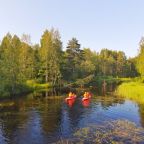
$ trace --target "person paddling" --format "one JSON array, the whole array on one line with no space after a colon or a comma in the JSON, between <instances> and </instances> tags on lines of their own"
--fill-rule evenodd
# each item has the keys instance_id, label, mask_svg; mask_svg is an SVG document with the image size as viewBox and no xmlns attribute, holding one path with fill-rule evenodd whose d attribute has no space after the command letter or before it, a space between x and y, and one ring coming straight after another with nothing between
<instances>
[{"instance_id":1,"label":"person paddling","mask_svg":"<svg viewBox=\"0 0 144 144\"><path fill-rule=\"evenodd\" d=\"M71 92L70 92L68 96L70 97L68 98L75 98L76 96L76 94Z\"/></svg>"},{"instance_id":2,"label":"person paddling","mask_svg":"<svg viewBox=\"0 0 144 144\"><path fill-rule=\"evenodd\" d=\"M91 96L92 96L90 92L85 92L84 94L84 98L91 98Z\"/></svg>"},{"instance_id":3,"label":"person paddling","mask_svg":"<svg viewBox=\"0 0 144 144\"><path fill-rule=\"evenodd\" d=\"M87 98L87 92L85 92L83 96L85 97L83 98Z\"/></svg>"},{"instance_id":4,"label":"person paddling","mask_svg":"<svg viewBox=\"0 0 144 144\"><path fill-rule=\"evenodd\" d=\"M73 97L73 93L71 92L69 92L69 96L68 94L69 98L71 98Z\"/></svg>"}]
</instances>

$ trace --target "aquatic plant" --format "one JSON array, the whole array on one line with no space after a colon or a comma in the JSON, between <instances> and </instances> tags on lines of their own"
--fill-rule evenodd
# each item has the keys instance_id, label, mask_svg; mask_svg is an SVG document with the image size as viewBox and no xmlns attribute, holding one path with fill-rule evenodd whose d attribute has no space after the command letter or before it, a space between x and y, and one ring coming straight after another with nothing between
<instances>
[{"instance_id":1,"label":"aquatic plant","mask_svg":"<svg viewBox=\"0 0 144 144\"><path fill-rule=\"evenodd\" d=\"M113 121L105 122L104 124L100 125L93 125L83 128L80 129L75 132L72 139L66 140L61 140L56 144L73 144L77 143L86 144L84 143L93 144L97 143L100 144L116 144L135 143L143 143L144 141L144 129L140 127L138 127L133 123L127 120L117 120Z\"/></svg>"}]
</instances>

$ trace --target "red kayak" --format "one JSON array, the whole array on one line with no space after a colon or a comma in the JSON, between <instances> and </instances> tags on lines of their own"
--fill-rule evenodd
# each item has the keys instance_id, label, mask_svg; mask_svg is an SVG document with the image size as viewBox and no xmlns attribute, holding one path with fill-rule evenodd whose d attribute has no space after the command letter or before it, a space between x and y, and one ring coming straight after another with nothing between
<instances>
[{"instance_id":1,"label":"red kayak","mask_svg":"<svg viewBox=\"0 0 144 144\"><path fill-rule=\"evenodd\" d=\"M90 99L86 100L84 100L82 101L82 105L85 107L89 107L90 103Z\"/></svg>"},{"instance_id":2,"label":"red kayak","mask_svg":"<svg viewBox=\"0 0 144 144\"><path fill-rule=\"evenodd\" d=\"M73 97L69 97L65 98L65 102L71 101L75 101L76 97L77 96L71 96Z\"/></svg>"},{"instance_id":3,"label":"red kayak","mask_svg":"<svg viewBox=\"0 0 144 144\"><path fill-rule=\"evenodd\" d=\"M76 97L77 96L71 96L73 97L69 97L65 98L65 102L70 106L68 107L72 107L75 101Z\"/></svg>"},{"instance_id":4,"label":"red kayak","mask_svg":"<svg viewBox=\"0 0 144 144\"><path fill-rule=\"evenodd\" d=\"M82 101L90 100L90 98L82 98Z\"/></svg>"},{"instance_id":5,"label":"red kayak","mask_svg":"<svg viewBox=\"0 0 144 144\"><path fill-rule=\"evenodd\" d=\"M91 96L90 94L90 96L82 98L82 101L89 100L90 100Z\"/></svg>"},{"instance_id":6,"label":"red kayak","mask_svg":"<svg viewBox=\"0 0 144 144\"><path fill-rule=\"evenodd\" d=\"M71 96L73 97L69 97L65 98L65 101L74 100L76 99L76 96Z\"/></svg>"}]
</instances>

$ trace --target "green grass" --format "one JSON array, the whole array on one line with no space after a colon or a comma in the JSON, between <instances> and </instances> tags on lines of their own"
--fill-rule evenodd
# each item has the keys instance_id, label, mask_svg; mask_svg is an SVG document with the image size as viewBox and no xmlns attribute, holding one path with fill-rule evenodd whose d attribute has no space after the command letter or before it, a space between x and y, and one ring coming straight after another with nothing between
<instances>
[{"instance_id":1,"label":"green grass","mask_svg":"<svg viewBox=\"0 0 144 144\"><path fill-rule=\"evenodd\" d=\"M116 91L116 94L123 97L136 101L142 103L144 103L144 83L138 82L128 82L126 83L127 82L123 83L119 86L118 87Z\"/></svg>"},{"instance_id":2,"label":"green grass","mask_svg":"<svg viewBox=\"0 0 144 144\"><path fill-rule=\"evenodd\" d=\"M27 80L26 85L31 88L35 90L43 89L47 89L51 87L53 86L49 83L45 83L43 84L39 83L35 80Z\"/></svg>"},{"instance_id":3,"label":"green grass","mask_svg":"<svg viewBox=\"0 0 144 144\"><path fill-rule=\"evenodd\" d=\"M129 82L133 81L133 78L116 78L122 82Z\"/></svg>"}]
</instances>

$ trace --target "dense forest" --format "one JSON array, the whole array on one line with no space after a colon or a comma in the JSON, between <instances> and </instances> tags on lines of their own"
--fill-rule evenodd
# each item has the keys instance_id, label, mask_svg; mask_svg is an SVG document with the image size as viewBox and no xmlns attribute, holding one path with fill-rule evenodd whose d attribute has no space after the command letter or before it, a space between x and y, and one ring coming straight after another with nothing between
<instances>
[{"instance_id":1,"label":"dense forest","mask_svg":"<svg viewBox=\"0 0 144 144\"><path fill-rule=\"evenodd\" d=\"M64 51L59 31L54 29L49 30L45 30L40 40L40 44L33 45L30 40L30 36L24 34L20 39L17 35L12 36L9 32L2 40L0 44L0 96L13 96L29 90L28 82L32 81L36 83L43 84L53 87L61 85L73 83L78 86L86 84L93 83L97 77L112 77L116 78L129 77L135 77L144 75L144 63L143 65L144 57L144 38L141 39L139 47L139 52L137 57L131 58L127 58L124 52L111 50L104 48L99 52L93 51L89 48L81 48L81 45L77 39L73 38L67 42L67 46Z\"/></svg>"}]
</instances>

